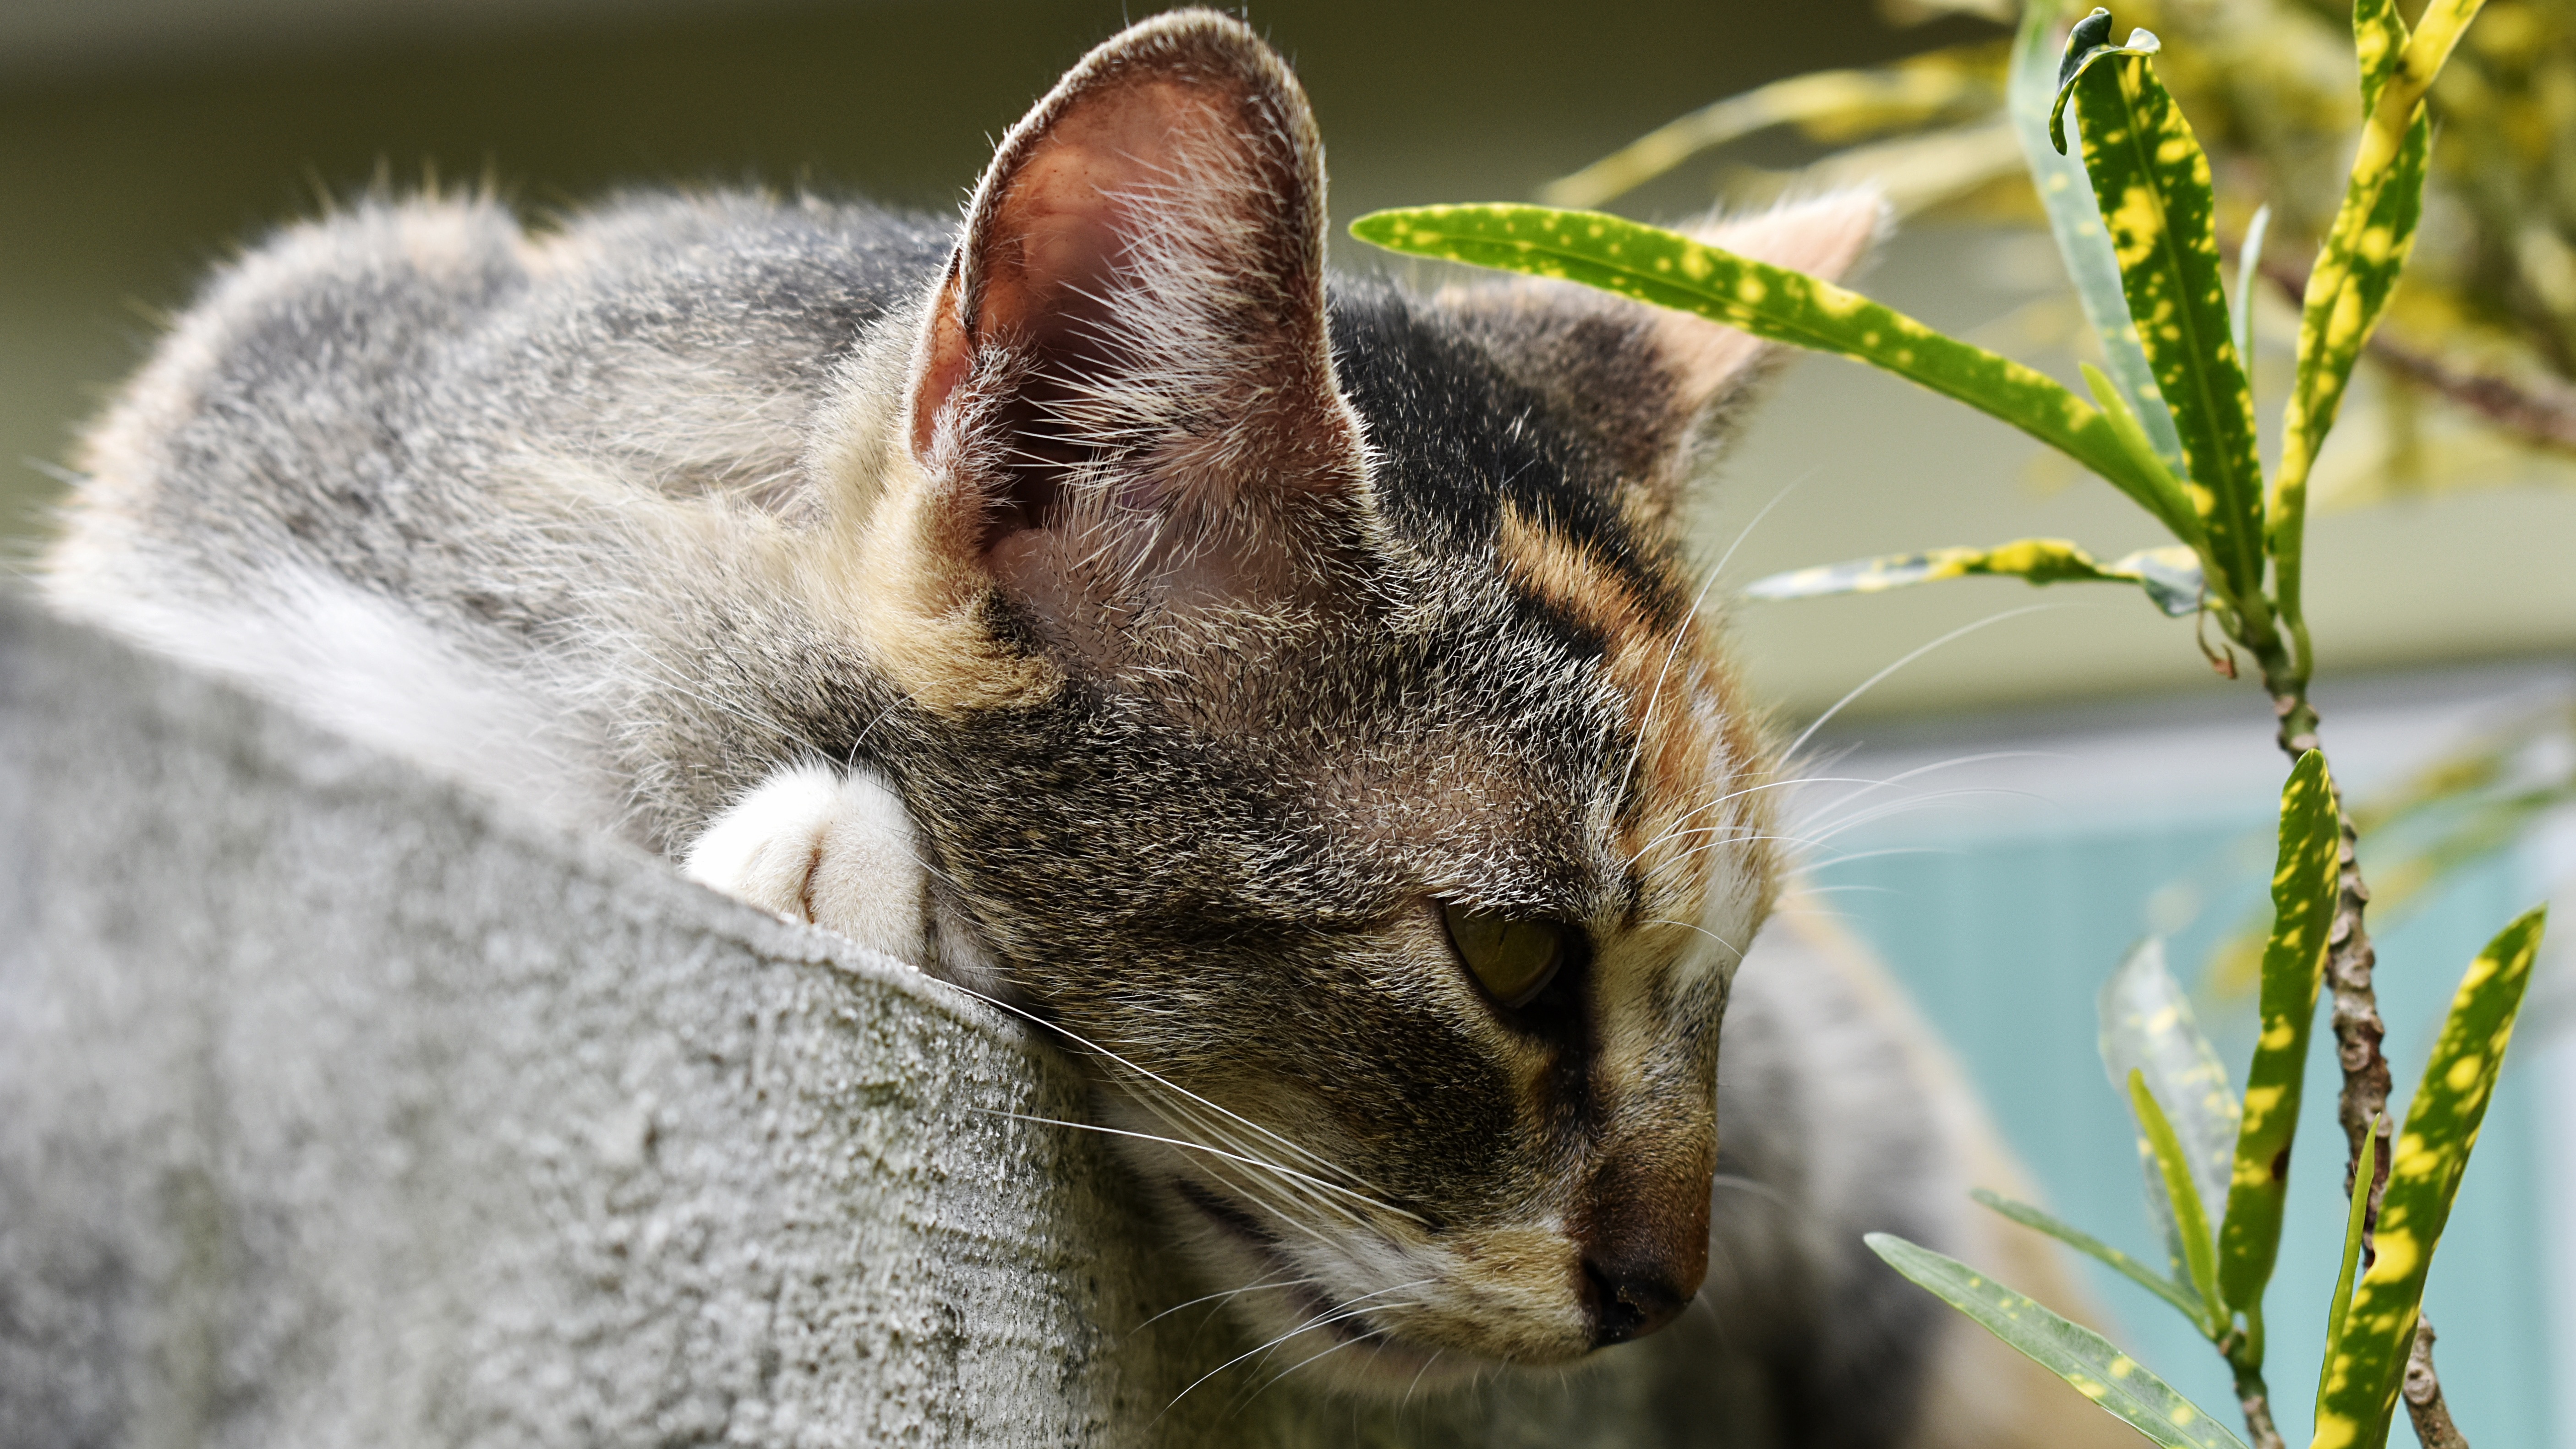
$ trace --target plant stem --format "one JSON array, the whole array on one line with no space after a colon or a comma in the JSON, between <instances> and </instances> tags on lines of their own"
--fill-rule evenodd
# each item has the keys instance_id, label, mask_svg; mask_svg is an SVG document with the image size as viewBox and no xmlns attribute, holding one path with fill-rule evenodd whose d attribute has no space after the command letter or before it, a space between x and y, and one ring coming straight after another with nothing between
<instances>
[{"instance_id":1,"label":"plant stem","mask_svg":"<svg viewBox=\"0 0 2576 1449\"><path fill-rule=\"evenodd\" d=\"M2268 1390L2258 1369L2239 1366L2231 1360L2237 1396L2251 1437L2251 1449L2287 1449L2275 1424L2268 1400Z\"/></svg>"},{"instance_id":2,"label":"plant stem","mask_svg":"<svg viewBox=\"0 0 2576 1449\"><path fill-rule=\"evenodd\" d=\"M2436 1334L2429 1320L2419 1316L2414 1342L2404 1375L2402 1396L2407 1405L2412 1423L2423 1449L2469 1449L2468 1443L2450 1416L2432 1362L2432 1349Z\"/></svg>"},{"instance_id":3,"label":"plant stem","mask_svg":"<svg viewBox=\"0 0 2576 1449\"><path fill-rule=\"evenodd\" d=\"M2363 920L2370 895L2357 861L2357 830L2337 785L2333 787L2340 834L2338 895L2329 935L2326 980L2333 992L2332 1022L2343 1080L2337 1113L2347 1139L2346 1191L2367 1190L2361 1269L2375 1256L2372 1242L2391 1163L2391 1124L2384 1114L2393 1081L2382 1048L2386 1028L2377 1008L2373 980L2376 954ZM2275 640L2268 649L2247 645L2258 661L2279 722L2277 744L2293 761L2318 744L2318 715L2308 700L2304 674ZM2433 1328L2421 1315L2401 1393L2424 1449L2470 1449L2448 1412L2432 1358ZM2371 1183L2354 1182L2363 1142L2376 1120L2378 1139ZM2259 1424L2256 1403L2245 1403L2248 1426L2259 1439L2268 1432L2278 1444L2265 1402Z\"/></svg>"}]
</instances>

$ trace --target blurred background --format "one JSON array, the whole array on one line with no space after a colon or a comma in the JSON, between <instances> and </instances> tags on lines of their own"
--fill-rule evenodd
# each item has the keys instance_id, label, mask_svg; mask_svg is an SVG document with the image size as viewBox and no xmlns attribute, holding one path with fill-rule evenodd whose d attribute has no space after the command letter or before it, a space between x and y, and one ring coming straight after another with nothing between
<instances>
[{"instance_id":1,"label":"blurred background","mask_svg":"<svg viewBox=\"0 0 2576 1449\"><path fill-rule=\"evenodd\" d=\"M998 135L1063 67L1130 13L1102 0L92 0L0 10L0 543L23 558L63 484L73 433L212 266L269 228L371 184L489 183L536 221L613 188L671 183L811 187L952 210ZM2281 763L2258 690L2217 676L2191 632L2127 591L1971 579L1902 593L1735 606L1732 620L1755 688L1794 734L1870 680L1807 744L1812 774L1879 783L1814 786L1803 800L1814 910L1877 949L1954 1044L2063 1214L2153 1256L2120 1103L2093 1059L2092 993L2132 941L2159 932L2231 1062L2250 1045L2251 1000L2237 942L2261 896ZM2443 136L2418 263L2317 476L2308 586L2327 742L2348 789L2373 816L2383 1010L2402 1098L2459 971L2497 924L2576 876L2562 805L2576 790L2576 401L2576 2L2492 0L2434 98ZM1401 203L1550 197L1658 217L1869 175L1890 185L1905 223L1861 286L1891 304L2070 379L2085 333L1996 108L2012 6L1895 1L1410 4L1274 0L1249 14L1299 65L1330 149L1336 219ZM2163 541L2144 514L2000 425L1852 364L1812 360L1792 370L1738 445L1705 510L1703 543L1730 583L1859 555L2041 535L2075 539L2103 558ZM2453 1409L2481 1444L2576 1443L2575 1053L2564 953L2553 950L2432 1282ZM2355 120L2346 12L2334 0L2157 0L2117 16L2166 36L2165 72L2217 158L2229 246L2258 202L2276 211L2255 313L2260 410L2276 419L2296 325L2289 295L2332 208ZM2331 1061L2321 1048L2274 1310L2275 1386L2307 1384L2338 1234ZM2105 1276L2099 1292L2142 1357L2209 1405L2228 1402L2217 1360L2152 1299ZM1656 156L1582 170L1675 121ZM2306 1393L2277 1394L2291 1442L2304 1442ZM1346 243L1343 265L1417 270Z\"/></svg>"}]
</instances>

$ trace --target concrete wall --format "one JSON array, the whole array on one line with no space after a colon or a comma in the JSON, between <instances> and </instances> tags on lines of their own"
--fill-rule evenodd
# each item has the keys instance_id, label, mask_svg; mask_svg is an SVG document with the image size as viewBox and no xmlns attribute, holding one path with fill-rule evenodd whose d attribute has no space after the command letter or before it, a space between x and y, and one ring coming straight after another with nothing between
<instances>
[{"instance_id":1,"label":"concrete wall","mask_svg":"<svg viewBox=\"0 0 2576 1449\"><path fill-rule=\"evenodd\" d=\"M0 1446L184 1446L1532 1443L1640 1442L1645 1379L1687 1383L1691 1336L1659 1335L1572 1384L1365 1410L1237 1368L1173 1400L1248 1344L1205 1307L1148 1319L1196 1295L1098 1136L1013 1119L1083 1115L1079 1073L999 1015L891 961L733 906L615 843L561 836L210 684L0 601ZM1721 1416L1665 1395L1683 1439L1729 1436Z\"/></svg>"}]
</instances>

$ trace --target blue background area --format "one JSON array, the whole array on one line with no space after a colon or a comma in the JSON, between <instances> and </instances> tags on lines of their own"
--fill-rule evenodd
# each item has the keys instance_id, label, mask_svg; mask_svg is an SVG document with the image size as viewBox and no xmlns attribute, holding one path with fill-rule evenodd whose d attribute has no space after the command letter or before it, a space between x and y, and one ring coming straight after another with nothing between
<instances>
[{"instance_id":1,"label":"blue background area","mask_svg":"<svg viewBox=\"0 0 2576 1449\"><path fill-rule=\"evenodd\" d=\"M2165 1255L2144 1203L2129 1120L2096 1054L2095 993L2124 952L2150 928L2150 897L2178 883L2199 899L2198 913L2169 939L2170 958L2240 1089L2255 1026L2252 997L2218 1000L2200 980L2209 951L2260 903L2269 868L2271 821L2251 816L1999 831L1820 868L1813 877L1844 924L1879 951L1979 1084L2001 1127L2059 1215L2152 1263ZM2442 1335L2439 1361L2449 1402L2470 1441L2499 1448L2556 1443L2549 1373L2555 1358L2540 1259L2538 1104L2527 1048L2517 1044L2432 1269L2426 1305ZM2287 1443L2308 1442L2323 1323L2343 1231L2342 1140L2333 1118L2338 1078L2322 1003L2297 1142L2281 1259L2266 1302L2269 1386ZM2401 1116L2458 978L2486 939L2539 895L2510 856L2466 872L2422 907L2377 933L2379 996ZM2111 1333L2151 1368L2242 1432L2227 1372L2212 1348L2165 1303L2087 1261L2098 1301L2112 1313ZM1919 833L1843 838L1853 854L1922 844Z\"/></svg>"}]
</instances>

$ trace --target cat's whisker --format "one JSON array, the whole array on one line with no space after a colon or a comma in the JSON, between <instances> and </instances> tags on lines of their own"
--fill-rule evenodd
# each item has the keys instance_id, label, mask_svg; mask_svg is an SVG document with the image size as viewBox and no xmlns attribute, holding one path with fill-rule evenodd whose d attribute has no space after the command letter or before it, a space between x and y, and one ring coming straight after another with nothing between
<instances>
[{"instance_id":1,"label":"cat's whisker","mask_svg":"<svg viewBox=\"0 0 2576 1449\"><path fill-rule=\"evenodd\" d=\"M1645 745L1647 729L1659 704L1661 689L1676 657L1708 595L1738 549L1771 511L1816 474L1814 469L1781 488L1745 526L1707 574L1684 617L1676 629L1639 719L1638 735L1612 797L1614 801L1624 797Z\"/></svg>"},{"instance_id":2,"label":"cat's whisker","mask_svg":"<svg viewBox=\"0 0 2576 1449\"><path fill-rule=\"evenodd\" d=\"M1282 1186L1358 1224L1365 1221L1341 1202L1319 1198L1299 1180L1312 1177L1275 1163L1221 1122L1211 1121L1189 1101L1177 1098L1159 1086L1146 1088L1157 1100L1142 1103L1176 1129L1190 1131L1203 1138L1226 1145L1247 1158L1266 1164L1282 1178ZM1392 1210L1391 1206L1345 1187L1324 1183L1338 1193L1378 1208ZM1185 1120L1174 1120L1175 1113Z\"/></svg>"},{"instance_id":3,"label":"cat's whisker","mask_svg":"<svg viewBox=\"0 0 2576 1449\"><path fill-rule=\"evenodd\" d=\"M1370 1192L1356 1192L1348 1186L1340 1186L1340 1184L1331 1184L1325 1179L1319 1179L1319 1176L1309 1176L1309 1181L1314 1181L1315 1186L1331 1186L1334 1191L1373 1207L1380 1212L1386 1212L1397 1217L1403 1217L1427 1228L1427 1224L1417 1212L1408 1212L1380 1197L1373 1197L1373 1194L1383 1194L1383 1190L1344 1166L1340 1166L1304 1148L1267 1127L1262 1127L1259 1122L1254 1122L1238 1112L1234 1112L1213 1102L1182 1085L1148 1069L1104 1047L1099 1042L1095 1042L1058 1022L1049 1022L1031 1011L1026 1011L1018 1006L1012 1006L1009 1001L998 1001L993 997L975 990L969 986L961 986L961 990L972 996L1004 1009L1017 1017L1021 1017L1049 1029L1087 1049L1100 1054L1139 1077L1164 1090L1182 1096L1201 1107L1205 1107L1210 1112L1215 1112L1231 1122L1236 1122L1270 1141L1279 1145L1297 1156L1330 1174L1339 1174L1370 1190ZM1280 1168L1280 1171L1288 1171L1288 1168Z\"/></svg>"},{"instance_id":4,"label":"cat's whisker","mask_svg":"<svg viewBox=\"0 0 2576 1449\"><path fill-rule=\"evenodd\" d=\"M1373 1338L1388 1337L1388 1330L1372 1329L1338 1343L1288 1367L1253 1389L1230 1412L1239 1413L1262 1393L1315 1362Z\"/></svg>"},{"instance_id":5,"label":"cat's whisker","mask_svg":"<svg viewBox=\"0 0 2576 1449\"><path fill-rule=\"evenodd\" d=\"M1128 1332L1128 1338L1173 1314L1202 1303L1225 1301L1256 1291L1272 1291L1311 1285L1319 1281L1311 1277L1293 1277L1284 1279L1265 1280L1198 1297L1173 1305L1141 1322Z\"/></svg>"},{"instance_id":6,"label":"cat's whisker","mask_svg":"<svg viewBox=\"0 0 2576 1449\"><path fill-rule=\"evenodd\" d=\"M1729 950L1741 961L1745 954L1741 948L1701 926L1684 921L1662 918L1649 918L1644 924L1666 925L1695 931Z\"/></svg>"},{"instance_id":7,"label":"cat's whisker","mask_svg":"<svg viewBox=\"0 0 2576 1449\"><path fill-rule=\"evenodd\" d=\"M1912 855L1954 855L1960 853L1950 848L1931 846L1907 846L1903 847L1887 847L1855 852L1829 858L1803 862L1783 870L1782 875L1784 879L1866 860L1886 857Z\"/></svg>"},{"instance_id":8,"label":"cat's whisker","mask_svg":"<svg viewBox=\"0 0 2576 1449\"><path fill-rule=\"evenodd\" d=\"M1348 1190L1287 1168L1192 1140L1120 1128L996 1109L976 1108L980 1113L1038 1124L1056 1126L1157 1143L1206 1154L1261 1171L1302 1180L1317 1186L1346 1194Z\"/></svg>"},{"instance_id":9,"label":"cat's whisker","mask_svg":"<svg viewBox=\"0 0 2576 1449\"><path fill-rule=\"evenodd\" d=\"M1214 1174L1240 1194L1269 1209L1276 1216L1328 1245L1315 1226L1291 1209L1299 1204L1337 1218L1355 1228L1374 1230L1376 1225L1346 1204L1319 1196L1297 1179L1303 1176L1248 1151L1226 1154L1235 1162L1267 1175L1259 1181L1248 1185L1218 1173ZM1177 1131L1195 1130L1237 1147L1240 1141L1202 1125L1175 1122L1157 1106L1151 1109Z\"/></svg>"},{"instance_id":10,"label":"cat's whisker","mask_svg":"<svg viewBox=\"0 0 2576 1449\"><path fill-rule=\"evenodd\" d=\"M1353 1311L1357 1305L1394 1293L1405 1291L1435 1281L1429 1278L1423 1278L1347 1298L1327 1308L1313 1320L1316 1325L1344 1322L1364 1316L1363 1312ZM1423 1306L1420 1302L1377 1303L1368 1312ZM1270 1356L1291 1334L1274 1341L1255 1369L1265 1367ZM1378 1327L1356 1336L1362 1338L1384 1334L1387 1330Z\"/></svg>"},{"instance_id":11,"label":"cat's whisker","mask_svg":"<svg viewBox=\"0 0 2576 1449\"><path fill-rule=\"evenodd\" d=\"M1277 1337L1240 1354L1202 1375L1178 1393L1165 1408L1165 1414L1197 1388L1236 1365L1270 1350L1296 1337L1352 1318L1363 1317L1367 1310L1350 1307L1355 1300L1349 1300L1333 1312L1315 1317ZM1418 1304L1380 1305L1410 1307ZM1398 1288L1383 1290L1379 1292L1402 1291Z\"/></svg>"},{"instance_id":12,"label":"cat's whisker","mask_svg":"<svg viewBox=\"0 0 2576 1449\"><path fill-rule=\"evenodd\" d=\"M1445 1348L1436 1350L1432 1353L1409 1383L1402 1402L1407 1405L1429 1371L1445 1354Z\"/></svg>"},{"instance_id":13,"label":"cat's whisker","mask_svg":"<svg viewBox=\"0 0 2576 1449\"><path fill-rule=\"evenodd\" d=\"M1795 1205L1775 1186L1744 1175L1731 1173L1717 1173L1712 1176L1712 1186L1728 1188L1767 1199L1785 1210L1795 1211Z\"/></svg>"},{"instance_id":14,"label":"cat's whisker","mask_svg":"<svg viewBox=\"0 0 2576 1449\"><path fill-rule=\"evenodd\" d=\"M1810 833L1745 836L1740 842L1777 841L1802 849L1822 846L1843 832L1892 816L1953 799L1981 795L2004 795L2036 800L2045 799L2029 792L1993 787L1967 787L1915 795L1824 822L1810 822ZM1658 863L1653 869L1673 869L1723 841L1712 841L1683 854Z\"/></svg>"},{"instance_id":15,"label":"cat's whisker","mask_svg":"<svg viewBox=\"0 0 2576 1449\"><path fill-rule=\"evenodd\" d=\"M1632 867L1648 853L1669 839L1691 818L1735 800L1766 790L1789 788L1805 784L1842 783L1869 785L1880 783L1859 777L1840 777L1818 776L1767 782L1728 792L1698 805L1676 817L1664 832L1649 840L1630 856L1626 864Z\"/></svg>"},{"instance_id":16,"label":"cat's whisker","mask_svg":"<svg viewBox=\"0 0 2576 1449\"><path fill-rule=\"evenodd\" d=\"M950 982L956 989L1059 1035L1133 1073L1201 1105L1257 1133L1325 1171L1338 1172L1374 1192L1383 1192L1374 1185L1286 1138L1164 1078L1120 1054L1018 1006L969 987ZM1422 1224L1421 1216L1372 1198L1371 1205Z\"/></svg>"},{"instance_id":17,"label":"cat's whisker","mask_svg":"<svg viewBox=\"0 0 2576 1449\"><path fill-rule=\"evenodd\" d=\"M1792 758L1820 728L1867 691L1910 663L1947 644L1999 622L2038 612L2082 606L2062 603L2041 603L1997 613L1950 631L1931 641L1912 650L1856 686L1809 724L1781 754Z\"/></svg>"},{"instance_id":18,"label":"cat's whisker","mask_svg":"<svg viewBox=\"0 0 2576 1449\"><path fill-rule=\"evenodd\" d=\"M1834 818L1810 823L1813 841L1820 844L1852 828L1945 801L1980 796L2003 796L2045 803L2046 798L2033 792L1997 787L1963 787L1912 796Z\"/></svg>"},{"instance_id":19,"label":"cat's whisker","mask_svg":"<svg viewBox=\"0 0 2576 1449\"><path fill-rule=\"evenodd\" d=\"M2046 757L2045 752L2023 751L1998 751L1957 757L1917 767L1869 784L1831 803L1829 810L1847 807L1877 789L1896 787L1909 780L1940 770L2006 759ZM1816 823L1831 817L1827 811L1819 811Z\"/></svg>"}]
</instances>

